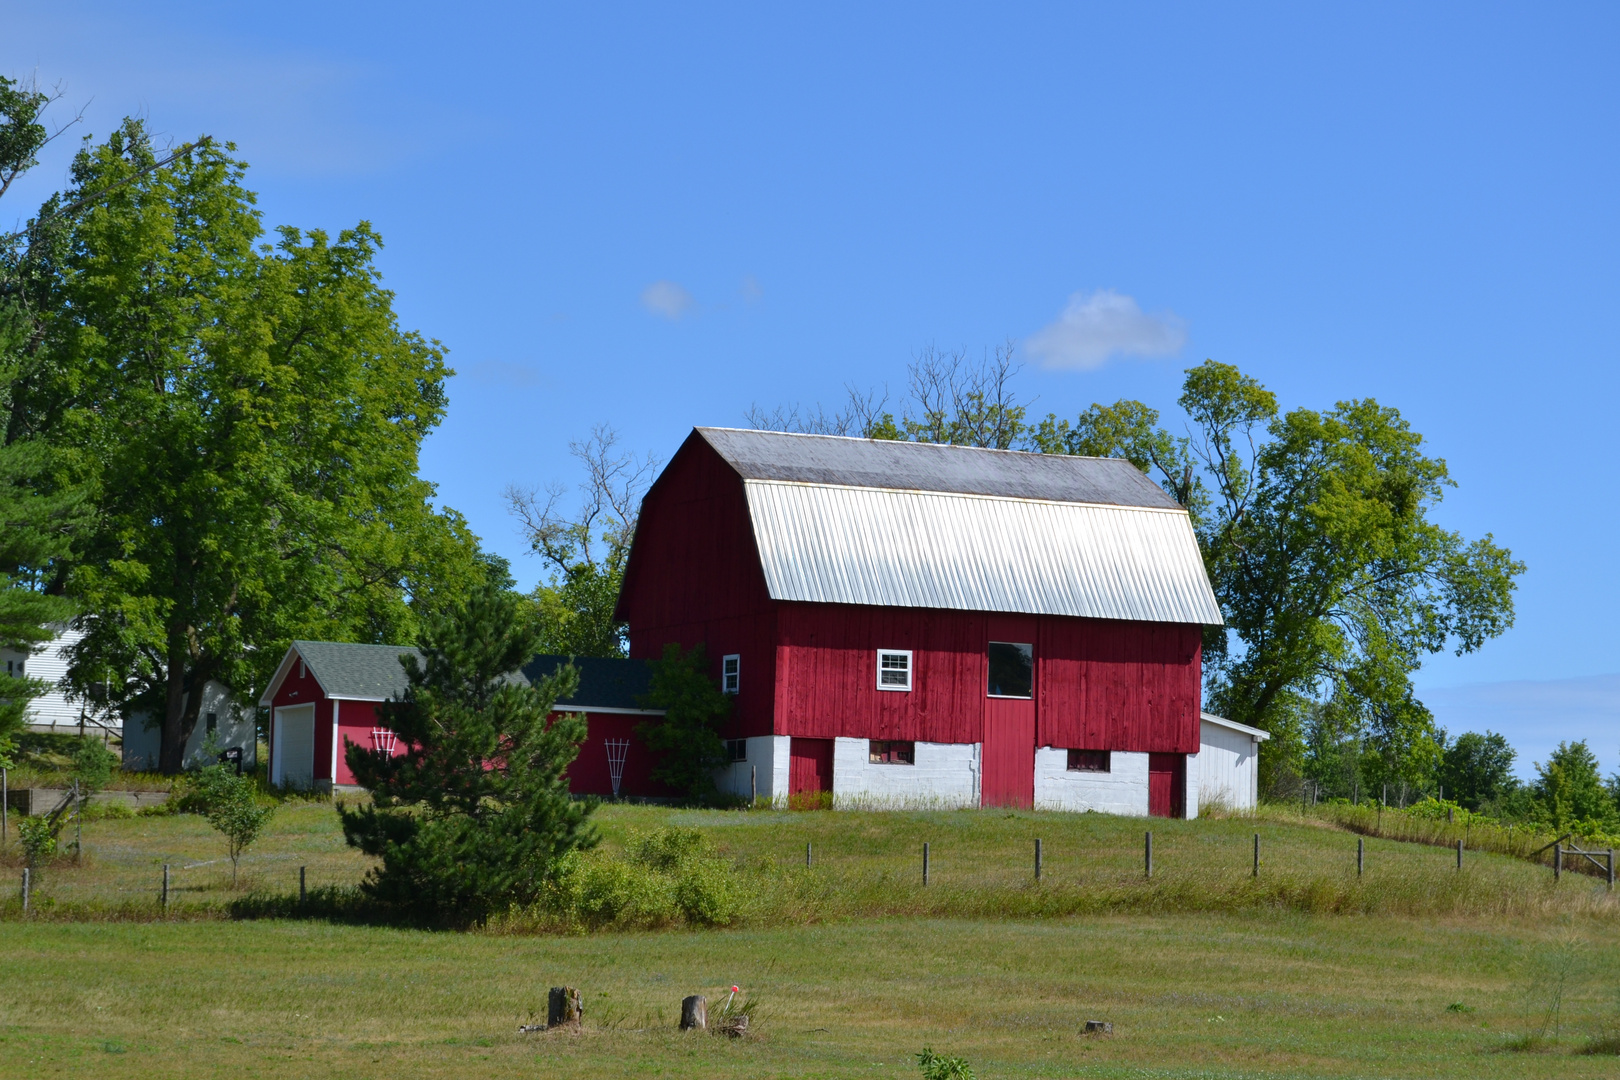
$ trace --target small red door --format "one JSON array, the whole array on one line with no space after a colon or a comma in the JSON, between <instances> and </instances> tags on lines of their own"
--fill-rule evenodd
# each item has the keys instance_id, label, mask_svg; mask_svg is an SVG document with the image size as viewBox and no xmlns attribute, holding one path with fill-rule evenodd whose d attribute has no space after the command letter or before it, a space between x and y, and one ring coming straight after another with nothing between
<instances>
[{"instance_id":1,"label":"small red door","mask_svg":"<svg viewBox=\"0 0 1620 1080\"><path fill-rule=\"evenodd\" d=\"M1181 754L1161 753L1150 753L1149 758L1149 811L1152 816L1181 818L1185 816L1185 778L1186 756Z\"/></svg>"},{"instance_id":2,"label":"small red door","mask_svg":"<svg viewBox=\"0 0 1620 1080\"><path fill-rule=\"evenodd\" d=\"M1031 700L987 698L986 703L981 784L981 805L1028 808L1033 805L1035 742L1035 703Z\"/></svg>"},{"instance_id":3,"label":"small red door","mask_svg":"<svg viewBox=\"0 0 1620 1080\"><path fill-rule=\"evenodd\" d=\"M790 746L790 761L789 794L793 796L825 792L830 793L833 788L833 740L793 737Z\"/></svg>"}]
</instances>

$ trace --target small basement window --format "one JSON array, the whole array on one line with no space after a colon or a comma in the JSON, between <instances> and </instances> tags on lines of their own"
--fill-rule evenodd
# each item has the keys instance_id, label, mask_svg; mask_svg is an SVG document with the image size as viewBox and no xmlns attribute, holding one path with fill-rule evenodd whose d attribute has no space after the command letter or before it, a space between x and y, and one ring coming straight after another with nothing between
<instances>
[{"instance_id":1,"label":"small basement window","mask_svg":"<svg viewBox=\"0 0 1620 1080\"><path fill-rule=\"evenodd\" d=\"M740 654L729 654L722 657L722 692L729 694L735 694L739 692L740 686Z\"/></svg>"},{"instance_id":2,"label":"small basement window","mask_svg":"<svg viewBox=\"0 0 1620 1080\"><path fill-rule=\"evenodd\" d=\"M729 739L724 741L727 758L730 762L743 762L747 760L747 739Z\"/></svg>"},{"instance_id":3,"label":"small basement window","mask_svg":"<svg viewBox=\"0 0 1620 1080\"><path fill-rule=\"evenodd\" d=\"M883 740L870 740L869 745L869 764L892 764L915 765L915 743L911 741Z\"/></svg>"},{"instance_id":4,"label":"small basement window","mask_svg":"<svg viewBox=\"0 0 1620 1080\"><path fill-rule=\"evenodd\" d=\"M1070 749L1066 752L1068 756L1067 771L1098 772L1106 773L1111 771L1111 752L1103 750L1092 750Z\"/></svg>"},{"instance_id":5,"label":"small basement window","mask_svg":"<svg viewBox=\"0 0 1620 1080\"><path fill-rule=\"evenodd\" d=\"M911 681L912 652L908 650L878 650L877 655L877 689L882 690L908 691L912 688Z\"/></svg>"},{"instance_id":6,"label":"small basement window","mask_svg":"<svg viewBox=\"0 0 1620 1080\"><path fill-rule=\"evenodd\" d=\"M988 647L988 697L1031 698L1033 686L1033 649L1031 644L991 642Z\"/></svg>"}]
</instances>

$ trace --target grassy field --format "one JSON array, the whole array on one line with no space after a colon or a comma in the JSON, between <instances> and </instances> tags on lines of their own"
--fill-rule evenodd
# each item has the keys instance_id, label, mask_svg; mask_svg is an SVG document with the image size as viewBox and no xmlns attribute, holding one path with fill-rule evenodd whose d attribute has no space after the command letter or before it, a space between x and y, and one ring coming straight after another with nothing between
<instances>
[{"instance_id":1,"label":"grassy field","mask_svg":"<svg viewBox=\"0 0 1620 1080\"><path fill-rule=\"evenodd\" d=\"M88 822L84 865L46 868L32 915L22 921L11 887L0 908L0 1075L189 1076L920 1076L910 1058L925 1045L969 1058L980 1077L1616 1076L1616 1057L1580 1054L1591 1040L1620 1034L1616 905L1599 883L1502 856L1468 853L1462 873L1447 849L1369 838L1367 876L1355 877L1355 835L1294 814L1188 822L996 811L778 813L609 806L599 815L610 853L637 833L672 824L700 828L758 887L731 929L541 935L521 919L478 933L424 932L319 921L229 920L228 904L244 895L294 894L301 865L313 886L355 884L367 863L343 845L330 804L289 803L243 863L244 891L232 891L221 840L191 815ZM680 997L735 984L758 997L757 1033L740 1042L673 1032ZM554 984L585 990L588 1020L582 1033L517 1034ZM175 901L166 920L155 903L161 864L171 863ZM1143 877L1142 832L1152 824L1155 878ZM1080 1035L1085 1019L1112 1020L1113 1037ZM1033 840L1044 840L1045 879L1033 882ZM931 844L931 884L920 885L921 844ZM1251 876L1252 835L1262 834L1262 874Z\"/></svg>"},{"instance_id":2,"label":"grassy field","mask_svg":"<svg viewBox=\"0 0 1620 1080\"><path fill-rule=\"evenodd\" d=\"M901 1077L918 1075L908 1056L925 1046L968 1057L980 1077L1613 1077L1616 1059L1570 1052L1614 1023L1617 964L1611 936L1581 919L1546 927L1271 913L978 921L893 919L751 931L678 932L561 938L429 933L305 923L53 923L0 925L0 1075L109 1077ZM680 997L698 991L715 998L734 981L759 998L756 1034L740 1042L673 1031ZM587 996L587 1022L582 1033L517 1034L554 984L577 985ZM1512 1050L1513 1039L1542 1025L1561 975L1560 1039L1540 1053ZM1078 1033L1084 1019L1110 1019L1115 1035L1098 1039Z\"/></svg>"},{"instance_id":3,"label":"grassy field","mask_svg":"<svg viewBox=\"0 0 1620 1080\"><path fill-rule=\"evenodd\" d=\"M1355 876L1356 835L1295 814L1193 821L1153 820L1155 874L1144 880L1144 820L1106 816L999 811L869 812L689 811L622 805L605 807L597 816L610 853L634 834L670 824L699 828L742 868L751 891L741 917L749 925L799 924L844 918L901 915L946 917L1047 916L1095 913L1288 909L1315 912L1547 917L1613 909L1591 878L1568 875L1556 887L1549 869L1506 856L1469 851L1461 874L1449 849L1367 837L1367 874ZM34 916L156 918L162 864L171 865L171 917L219 915L244 893L295 895L301 866L310 887L354 885L366 871L367 860L344 845L331 804L293 802L282 806L266 835L242 860L241 890L232 891L223 842L194 814L87 822L82 866L63 859L39 872ZM1044 876L1038 888L1033 881L1034 839L1043 840ZM0 894L0 918L17 916L17 889ZM1261 835L1262 874L1252 876L1252 836ZM922 843L930 844L931 883L921 886ZM812 846L813 866L804 868L806 844ZM21 873L13 851L11 874Z\"/></svg>"}]
</instances>

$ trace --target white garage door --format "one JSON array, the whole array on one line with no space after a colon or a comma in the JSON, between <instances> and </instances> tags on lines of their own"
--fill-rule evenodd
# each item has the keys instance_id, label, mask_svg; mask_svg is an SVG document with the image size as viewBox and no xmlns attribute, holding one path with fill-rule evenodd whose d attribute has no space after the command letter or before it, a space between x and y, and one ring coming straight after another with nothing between
<instances>
[{"instance_id":1,"label":"white garage door","mask_svg":"<svg viewBox=\"0 0 1620 1080\"><path fill-rule=\"evenodd\" d=\"M313 786L313 767L315 707L311 705L277 709L277 745L275 752L279 784L306 789Z\"/></svg>"}]
</instances>

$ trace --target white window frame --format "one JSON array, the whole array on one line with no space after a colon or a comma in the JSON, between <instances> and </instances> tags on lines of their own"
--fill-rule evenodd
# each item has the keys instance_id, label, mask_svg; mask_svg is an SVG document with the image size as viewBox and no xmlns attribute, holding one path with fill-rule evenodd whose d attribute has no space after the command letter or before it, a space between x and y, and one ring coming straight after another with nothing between
<instances>
[{"instance_id":1,"label":"white window frame","mask_svg":"<svg viewBox=\"0 0 1620 1080\"><path fill-rule=\"evenodd\" d=\"M876 689L883 691L909 692L913 689L914 675L913 650L887 649L878 649L876 653ZM885 684L883 680L884 670L883 661L886 656L904 656L906 661L905 674L906 680L905 685Z\"/></svg>"},{"instance_id":2,"label":"white window frame","mask_svg":"<svg viewBox=\"0 0 1620 1080\"><path fill-rule=\"evenodd\" d=\"M740 693L740 654L727 654L722 657L721 687L723 693L734 695Z\"/></svg>"}]
</instances>

